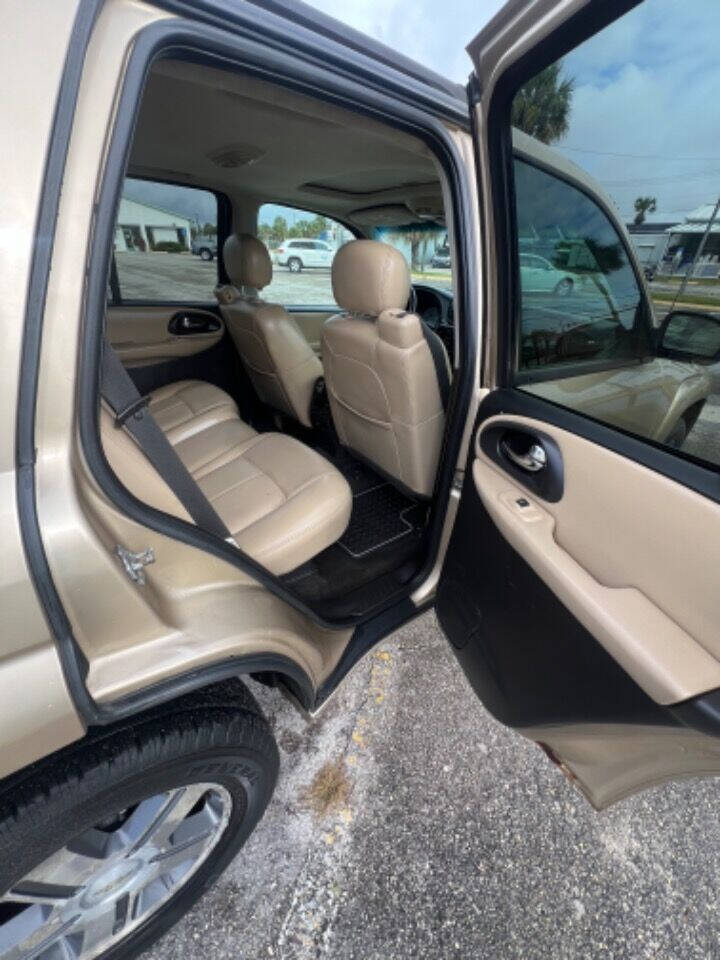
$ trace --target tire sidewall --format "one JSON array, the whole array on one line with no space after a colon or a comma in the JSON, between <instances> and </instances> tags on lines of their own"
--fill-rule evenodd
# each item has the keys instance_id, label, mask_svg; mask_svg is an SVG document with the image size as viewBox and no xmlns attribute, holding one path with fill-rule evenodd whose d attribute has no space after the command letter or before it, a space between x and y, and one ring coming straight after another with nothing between
<instances>
[{"instance_id":1,"label":"tire sidewall","mask_svg":"<svg viewBox=\"0 0 720 960\"><path fill-rule=\"evenodd\" d=\"M300 259L296 257L293 257L288 260L288 268L291 272L296 273L300 273L302 270L302 263Z\"/></svg>"},{"instance_id":2,"label":"tire sidewall","mask_svg":"<svg viewBox=\"0 0 720 960\"><path fill-rule=\"evenodd\" d=\"M101 767L92 770L70 789L65 784L60 795L44 803L36 802L8 844L6 835L0 854L0 891L5 891L48 857L93 825L147 797L182 786L201 782L216 783L228 790L233 802L230 818L223 834L209 855L196 872L163 907L149 917L127 938L99 956L104 960L128 960L147 948L179 919L217 878L237 853L260 819L274 788L278 768L259 752L246 747L245 746L212 747L169 759L158 758L142 766L130 769L130 763L122 754L114 760L111 776Z\"/></svg>"}]
</instances>

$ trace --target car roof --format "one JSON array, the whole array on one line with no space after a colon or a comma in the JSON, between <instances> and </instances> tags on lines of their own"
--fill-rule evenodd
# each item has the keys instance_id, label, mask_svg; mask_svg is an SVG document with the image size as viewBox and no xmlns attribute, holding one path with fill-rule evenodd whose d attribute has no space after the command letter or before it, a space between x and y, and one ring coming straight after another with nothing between
<instances>
[{"instance_id":1,"label":"car roof","mask_svg":"<svg viewBox=\"0 0 720 960\"><path fill-rule=\"evenodd\" d=\"M458 101L459 108L467 113L467 98L464 86L445 77L380 42L299 0L248 0L251 4L325 38L355 51L443 93ZM215 22L222 21L226 25L238 18L238 6L235 0L193 0L193 14ZM160 0L160 6L184 13L185 0Z\"/></svg>"}]
</instances>

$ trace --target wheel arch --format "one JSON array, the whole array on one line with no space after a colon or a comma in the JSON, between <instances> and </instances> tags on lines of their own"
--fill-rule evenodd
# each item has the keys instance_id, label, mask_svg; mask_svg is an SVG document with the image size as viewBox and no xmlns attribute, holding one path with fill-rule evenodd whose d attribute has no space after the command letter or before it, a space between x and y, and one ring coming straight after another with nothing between
<instances>
[{"instance_id":1,"label":"wheel arch","mask_svg":"<svg viewBox=\"0 0 720 960\"><path fill-rule=\"evenodd\" d=\"M0 780L0 808L5 800L11 803L21 785L47 767L52 769L58 765L72 765L74 757L91 746L130 732L143 724L155 722L159 719L204 711L246 712L264 718L263 712L245 681L246 676L257 675L246 670L240 671L236 663L234 670L225 676L203 676L198 685L182 693L176 693L174 686L169 697L113 717L105 717L102 722L88 726L85 735L38 760L17 770ZM276 663L274 671L259 671L265 683L281 680L295 696L304 694L296 679L281 671Z\"/></svg>"},{"instance_id":2,"label":"wheel arch","mask_svg":"<svg viewBox=\"0 0 720 960\"><path fill-rule=\"evenodd\" d=\"M188 695L201 693L221 682L250 676L259 678L263 682L270 685L283 684L305 710L309 710L314 703L316 694L315 686L307 673L298 663L286 656L268 652L228 658L183 674L176 675L120 699L109 702L95 702L94 716L89 720L89 726L105 726L129 717L136 717L155 707L164 708Z\"/></svg>"}]
</instances>

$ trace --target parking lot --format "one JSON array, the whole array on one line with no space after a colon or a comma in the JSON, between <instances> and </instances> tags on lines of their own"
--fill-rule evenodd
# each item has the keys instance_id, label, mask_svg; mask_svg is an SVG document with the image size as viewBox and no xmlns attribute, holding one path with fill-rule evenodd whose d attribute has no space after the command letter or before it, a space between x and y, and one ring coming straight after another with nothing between
<instances>
[{"instance_id":1,"label":"parking lot","mask_svg":"<svg viewBox=\"0 0 720 960\"><path fill-rule=\"evenodd\" d=\"M213 299L213 290L217 282L217 262L203 262L196 256L156 252L117 252L115 255L121 292L124 299L153 299L197 302ZM288 304L329 306L333 304L329 268L304 269L300 274L293 274L285 267L274 266L272 283L262 291L263 298ZM442 286L449 286L449 270L429 269L423 276L426 282L433 280Z\"/></svg>"},{"instance_id":2,"label":"parking lot","mask_svg":"<svg viewBox=\"0 0 720 960\"><path fill-rule=\"evenodd\" d=\"M253 686L276 732L282 759L279 785L264 820L229 869L202 901L152 952L154 960L404 960L457 958L480 960L611 958L617 960L694 960L720 956L717 920L720 872L720 825L717 781L693 781L654 789L598 814L570 787L537 747L497 724L477 702L430 613L399 631L360 664L322 714L308 725L279 693ZM305 797L316 773L327 761L338 761L347 776L348 797L322 817L312 812Z\"/></svg>"}]
</instances>

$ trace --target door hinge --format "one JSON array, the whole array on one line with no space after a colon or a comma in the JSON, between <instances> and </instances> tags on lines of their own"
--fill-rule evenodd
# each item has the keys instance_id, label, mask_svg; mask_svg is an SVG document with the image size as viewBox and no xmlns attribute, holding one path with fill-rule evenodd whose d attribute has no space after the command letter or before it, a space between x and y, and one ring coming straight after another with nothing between
<instances>
[{"instance_id":1,"label":"door hinge","mask_svg":"<svg viewBox=\"0 0 720 960\"><path fill-rule=\"evenodd\" d=\"M459 493L462 489L464 478L464 471L460 469L456 469L452 482L451 486L451 490Z\"/></svg>"},{"instance_id":2,"label":"door hinge","mask_svg":"<svg viewBox=\"0 0 720 960\"><path fill-rule=\"evenodd\" d=\"M145 585L146 581L144 567L155 562L155 555L153 549L149 548L140 552L132 552L118 544L116 547L116 554L120 559L127 574L130 580L139 585Z\"/></svg>"}]
</instances>

